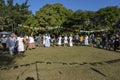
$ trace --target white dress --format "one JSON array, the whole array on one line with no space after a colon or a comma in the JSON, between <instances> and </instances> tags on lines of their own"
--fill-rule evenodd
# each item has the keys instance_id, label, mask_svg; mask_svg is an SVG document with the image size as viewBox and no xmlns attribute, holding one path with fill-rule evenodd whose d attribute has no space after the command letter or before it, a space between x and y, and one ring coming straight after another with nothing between
<instances>
[{"instance_id":1,"label":"white dress","mask_svg":"<svg viewBox=\"0 0 120 80\"><path fill-rule=\"evenodd\" d=\"M29 39L29 43L34 43L35 42L33 37L30 36L28 39Z\"/></svg>"},{"instance_id":2,"label":"white dress","mask_svg":"<svg viewBox=\"0 0 120 80\"><path fill-rule=\"evenodd\" d=\"M73 40L72 36L70 36L69 39L69 46L72 47L73 45L72 39Z\"/></svg>"},{"instance_id":3,"label":"white dress","mask_svg":"<svg viewBox=\"0 0 120 80\"><path fill-rule=\"evenodd\" d=\"M24 51L24 48L23 37L17 37L18 47L18 51L21 52L19 51Z\"/></svg>"},{"instance_id":4,"label":"white dress","mask_svg":"<svg viewBox=\"0 0 120 80\"><path fill-rule=\"evenodd\" d=\"M43 36L43 45L45 45L45 36Z\"/></svg>"},{"instance_id":5,"label":"white dress","mask_svg":"<svg viewBox=\"0 0 120 80\"><path fill-rule=\"evenodd\" d=\"M64 38L64 43L67 44L68 43L68 39L66 35Z\"/></svg>"},{"instance_id":6,"label":"white dress","mask_svg":"<svg viewBox=\"0 0 120 80\"><path fill-rule=\"evenodd\" d=\"M86 46L89 45L88 40L88 36L85 37L85 42L84 42Z\"/></svg>"},{"instance_id":7,"label":"white dress","mask_svg":"<svg viewBox=\"0 0 120 80\"><path fill-rule=\"evenodd\" d=\"M62 43L62 37L59 37L58 40L58 45L61 45Z\"/></svg>"},{"instance_id":8,"label":"white dress","mask_svg":"<svg viewBox=\"0 0 120 80\"><path fill-rule=\"evenodd\" d=\"M45 39L45 47L50 47L50 36L46 36Z\"/></svg>"}]
</instances>

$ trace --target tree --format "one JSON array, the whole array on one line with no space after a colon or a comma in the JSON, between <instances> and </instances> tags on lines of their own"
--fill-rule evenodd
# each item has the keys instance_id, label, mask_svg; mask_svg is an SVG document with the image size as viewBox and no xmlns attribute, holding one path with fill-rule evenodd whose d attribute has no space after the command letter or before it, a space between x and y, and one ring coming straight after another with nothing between
<instances>
[{"instance_id":1,"label":"tree","mask_svg":"<svg viewBox=\"0 0 120 80\"><path fill-rule=\"evenodd\" d=\"M4 0L0 0L0 6L5 5L5 1Z\"/></svg>"},{"instance_id":2,"label":"tree","mask_svg":"<svg viewBox=\"0 0 120 80\"><path fill-rule=\"evenodd\" d=\"M73 12L75 13L67 18L67 20L61 25L64 27L63 30L66 31L70 32L74 30L75 32L79 32L81 29L86 30L98 30L103 29L112 30L117 29L119 21L120 21L120 13L119 15L120 11L120 8L116 6L108 6L110 7L103 8L95 12L91 11L86 11L78 10L75 12Z\"/></svg>"},{"instance_id":3,"label":"tree","mask_svg":"<svg viewBox=\"0 0 120 80\"><path fill-rule=\"evenodd\" d=\"M29 9L28 0L27 0L23 3L21 4L15 3L17 4L13 4L14 0L7 0L7 2L5 5L5 0L1 0L0 3L0 13L1 11L0 16L0 25L4 27L6 30L7 26L8 26L12 24L15 26L18 26L18 24L24 24L25 22L32 13L30 12L32 11L29 11L28 7ZM10 28L9 26L8 28Z\"/></svg>"},{"instance_id":4,"label":"tree","mask_svg":"<svg viewBox=\"0 0 120 80\"><path fill-rule=\"evenodd\" d=\"M65 21L67 16L71 15L73 12L72 10L69 10L65 8L62 4L57 3L55 4L45 4L47 5L43 6L43 8L41 8L38 12L37 10L35 17L36 15L36 19L37 19L40 26L43 27L47 27L45 26L50 27L61 26L61 24Z\"/></svg>"},{"instance_id":5,"label":"tree","mask_svg":"<svg viewBox=\"0 0 120 80\"><path fill-rule=\"evenodd\" d=\"M115 27L114 27L120 19L120 13L119 15L120 11L120 8L116 6L108 6L110 7L103 8L98 11L97 12L98 21L97 21L100 26L103 26L107 29L115 29Z\"/></svg>"},{"instance_id":6,"label":"tree","mask_svg":"<svg viewBox=\"0 0 120 80\"><path fill-rule=\"evenodd\" d=\"M74 32L80 32L80 30L87 30L91 28L92 24L92 18L94 17L95 13L96 12L88 11L76 10L78 11L74 12L74 14L68 17L66 21L63 23L64 31L72 32L74 29Z\"/></svg>"}]
</instances>

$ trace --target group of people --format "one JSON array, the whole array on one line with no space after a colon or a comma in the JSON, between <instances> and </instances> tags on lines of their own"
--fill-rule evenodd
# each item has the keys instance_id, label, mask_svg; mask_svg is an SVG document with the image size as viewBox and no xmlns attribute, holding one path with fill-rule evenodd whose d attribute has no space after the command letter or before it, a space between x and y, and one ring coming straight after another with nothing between
<instances>
[{"instance_id":1,"label":"group of people","mask_svg":"<svg viewBox=\"0 0 120 80\"><path fill-rule=\"evenodd\" d=\"M40 35L40 34L37 36L35 36L35 39L37 47L42 47L42 46L46 47L55 46L60 46L65 45L63 46L68 46L72 47L73 45L73 40L72 33L69 37L66 35L64 35L64 37L61 35L57 36L48 34Z\"/></svg>"},{"instance_id":2,"label":"group of people","mask_svg":"<svg viewBox=\"0 0 120 80\"><path fill-rule=\"evenodd\" d=\"M88 46L100 48L108 50L114 50L115 51L120 49L120 31L115 34L109 32L107 33L100 33L96 34L92 33L93 34L87 35L85 36L83 40L83 35L80 35L80 41L79 39L80 43L80 47L81 46L83 45L83 42L85 42L84 45L90 45Z\"/></svg>"},{"instance_id":3,"label":"group of people","mask_svg":"<svg viewBox=\"0 0 120 80\"><path fill-rule=\"evenodd\" d=\"M35 44L34 39L32 36L32 34L27 38L29 39L25 39L22 35L17 35L13 33L12 33L8 35L3 35L1 39L2 47L3 45L3 52L7 50L7 46L9 49L9 53L12 55L14 55L14 53L23 54L25 51L25 47L30 49L34 49L35 48Z\"/></svg>"},{"instance_id":4,"label":"group of people","mask_svg":"<svg viewBox=\"0 0 120 80\"><path fill-rule=\"evenodd\" d=\"M27 35L20 35L12 33L8 35L2 35L1 42L3 47L3 51L6 51L7 46L8 46L10 54L13 55L16 51L19 54L21 54L25 52L25 50L26 50L30 49L29 50L42 47L59 46L59 47L61 46L68 47L66 46L72 47L73 45L78 46L90 46L99 48L103 48L103 49L105 48L109 50L113 49L115 52L118 48L119 49L120 40L120 36L119 33L115 35L111 34L95 34L93 33L89 35L85 34L84 35L80 35L77 33L73 36L72 34L68 35L56 35L44 34L40 34L36 35L30 34L29 36Z\"/></svg>"},{"instance_id":5,"label":"group of people","mask_svg":"<svg viewBox=\"0 0 120 80\"><path fill-rule=\"evenodd\" d=\"M61 45L68 46L68 43L72 48L73 44L73 38L71 34L69 37L69 39L66 35L64 38L64 43L63 41L63 37L60 35L56 41L56 36L48 34L41 35L41 34L33 36L31 33L28 37L28 35L23 35L25 36L21 35L17 34L17 35L13 33L12 33L8 35L2 35L1 40L1 42L3 47L3 51L4 53L7 49L8 46L9 52L12 56L14 53L23 54L25 51L26 50L30 49L29 50L37 48L35 47L39 48L43 46L46 47L55 46L57 42L58 47L59 46L63 46Z\"/></svg>"}]
</instances>

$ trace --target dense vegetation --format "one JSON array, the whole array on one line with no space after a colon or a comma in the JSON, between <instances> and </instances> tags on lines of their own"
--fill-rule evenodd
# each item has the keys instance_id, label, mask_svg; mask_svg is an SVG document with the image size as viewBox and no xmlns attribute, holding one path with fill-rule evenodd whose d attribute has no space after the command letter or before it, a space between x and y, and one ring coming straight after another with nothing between
<instances>
[{"instance_id":1,"label":"dense vegetation","mask_svg":"<svg viewBox=\"0 0 120 80\"><path fill-rule=\"evenodd\" d=\"M15 3L14 5L14 0L7 0L6 4L5 1L6 0L0 0L0 29L6 31L16 31L20 33L22 33L29 32L27 33L33 32L38 33L38 31L39 31L43 32L48 31L52 33L57 33L57 34L64 31L65 32L80 32L80 30L102 30L100 29L109 30L117 30L120 26L120 7L116 6L111 6L104 8L101 9L95 12L91 11L87 11L79 10L75 11L75 12L71 10L66 8L61 4L58 3L54 4L47 4L41 8L34 14L29 10L28 0L27 0L21 4Z\"/></svg>"}]
</instances>

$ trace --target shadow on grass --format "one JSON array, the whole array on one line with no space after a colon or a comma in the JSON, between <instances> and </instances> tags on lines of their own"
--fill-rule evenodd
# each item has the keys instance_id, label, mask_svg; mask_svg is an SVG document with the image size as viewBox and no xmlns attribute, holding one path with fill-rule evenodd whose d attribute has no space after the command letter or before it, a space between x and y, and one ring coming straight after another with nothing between
<instances>
[{"instance_id":1,"label":"shadow on grass","mask_svg":"<svg viewBox=\"0 0 120 80\"><path fill-rule=\"evenodd\" d=\"M36 64L36 70L37 80L40 80L39 75L38 68L37 61Z\"/></svg>"},{"instance_id":2,"label":"shadow on grass","mask_svg":"<svg viewBox=\"0 0 120 80\"><path fill-rule=\"evenodd\" d=\"M101 48L94 47L94 48L107 51L118 53L120 53L120 49L118 49L115 51L112 49L109 50L104 48L105 49Z\"/></svg>"},{"instance_id":3,"label":"shadow on grass","mask_svg":"<svg viewBox=\"0 0 120 80\"><path fill-rule=\"evenodd\" d=\"M14 57L9 55L10 54L0 54L0 69L3 70L9 69L9 66L14 64L15 63L14 59L16 59Z\"/></svg>"},{"instance_id":4,"label":"shadow on grass","mask_svg":"<svg viewBox=\"0 0 120 80\"><path fill-rule=\"evenodd\" d=\"M105 61L105 63L111 64L120 62L120 59L117 59L113 60Z\"/></svg>"},{"instance_id":5,"label":"shadow on grass","mask_svg":"<svg viewBox=\"0 0 120 80\"><path fill-rule=\"evenodd\" d=\"M34 80L34 78L32 77L28 77L24 80Z\"/></svg>"},{"instance_id":6,"label":"shadow on grass","mask_svg":"<svg viewBox=\"0 0 120 80\"><path fill-rule=\"evenodd\" d=\"M4 65L6 65L4 66L9 65L14 63L14 57L11 56L7 54L0 54L0 66Z\"/></svg>"},{"instance_id":7,"label":"shadow on grass","mask_svg":"<svg viewBox=\"0 0 120 80\"><path fill-rule=\"evenodd\" d=\"M92 67L90 67L90 69L99 74L105 77L107 77L105 74L98 70Z\"/></svg>"},{"instance_id":8,"label":"shadow on grass","mask_svg":"<svg viewBox=\"0 0 120 80\"><path fill-rule=\"evenodd\" d=\"M17 76L16 80L20 80L20 77L22 77L26 71L30 68L30 66L28 67ZM24 80L35 80L30 77L28 77Z\"/></svg>"},{"instance_id":9,"label":"shadow on grass","mask_svg":"<svg viewBox=\"0 0 120 80\"><path fill-rule=\"evenodd\" d=\"M27 67L24 71L23 71L17 76L16 80L20 80L20 77L22 77L27 70L30 69L30 67L31 65L30 64L26 64L24 66ZM40 75L38 71L38 65L37 65L37 62L34 63L35 66L36 67L36 76L37 76L37 80L40 80L40 79L39 77ZM28 77L25 80L34 80L34 78L33 77ZM27 66L28 66L28 67ZM17 67L18 68L18 67Z\"/></svg>"},{"instance_id":10,"label":"shadow on grass","mask_svg":"<svg viewBox=\"0 0 120 80\"><path fill-rule=\"evenodd\" d=\"M67 63L67 62L51 62L49 61L49 62L45 62L45 61L36 61L32 63L22 64L21 65L15 65L15 66L12 66L12 69L17 69L21 67L27 67L32 65L36 65L37 66L36 64L48 64L48 65L52 65L52 64L62 64L62 65L80 65L83 66L88 64L93 66L97 66L97 65L105 65L106 62L107 64L113 64L113 63L117 63L120 62L120 59L108 60L109 61L91 62L91 63L83 62L83 63L71 62L71 63ZM11 61L9 62L7 59L8 63L11 63ZM23 56L22 56L23 57ZM37 68L36 69L37 69ZM37 71L37 70L36 71Z\"/></svg>"}]
</instances>

